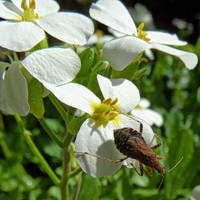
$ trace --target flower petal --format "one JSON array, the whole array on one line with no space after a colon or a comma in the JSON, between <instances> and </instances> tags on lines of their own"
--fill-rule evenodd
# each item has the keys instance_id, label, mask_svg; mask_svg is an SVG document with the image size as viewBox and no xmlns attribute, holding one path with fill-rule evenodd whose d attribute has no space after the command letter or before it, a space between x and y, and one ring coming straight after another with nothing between
<instances>
[{"instance_id":1,"label":"flower petal","mask_svg":"<svg viewBox=\"0 0 200 200\"><path fill-rule=\"evenodd\" d=\"M42 17L46 16L53 13L56 13L60 8L59 4L56 1L52 0L35 0L36 4L35 12L38 13L39 16Z\"/></svg>"},{"instance_id":2,"label":"flower petal","mask_svg":"<svg viewBox=\"0 0 200 200\"><path fill-rule=\"evenodd\" d=\"M144 120L146 122L151 126L154 124L157 126L161 126L163 124L163 120L162 116L158 113L150 109L134 109L131 113L132 115Z\"/></svg>"},{"instance_id":3,"label":"flower petal","mask_svg":"<svg viewBox=\"0 0 200 200\"><path fill-rule=\"evenodd\" d=\"M137 30L134 22L127 9L126 8L120 1L116 0L100 0L95 3L93 3L89 11L91 17L96 20L120 32L125 34L132 35L134 34L137 35Z\"/></svg>"},{"instance_id":4,"label":"flower petal","mask_svg":"<svg viewBox=\"0 0 200 200\"><path fill-rule=\"evenodd\" d=\"M75 151L78 152L87 152L95 154L112 160L116 160L120 159L124 157L116 148L114 144L114 142L113 129L107 126L104 128L103 126L97 127L89 120L91 119L87 119L82 125L77 135L75 142ZM82 156L77 156L77 159L82 170L87 173L94 177L108 176L111 175L121 167L121 163L116 164L93 157L89 155L84 155Z\"/></svg>"},{"instance_id":5,"label":"flower petal","mask_svg":"<svg viewBox=\"0 0 200 200\"><path fill-rule=\"evenodd\" d=\"M100 88L105 99L110 98L110 96L113 100L116 98L118 98L118 103L121 110L126 113L130 111L135 108L135 106L139 103L140 99L140 96L138 88L130 81L126 79L109 79L103 76L99 75L97 75L98 85L99 83Z\"/></svg>"},{"instance_id":6,"label":"flower petal","mask_svg":"<svg viewBox=\"0 0 200 200\"><path fill-rule=\"evenodd\" d=\"M20 10L22 10L21 5L22 0L11 0L12 3ZM26 0L26 1L27 1L28 0Z\"/></svg>"},{"instance_id":7,"label":"flower petal","mask_svg":"<svg viewBox=\"0 0 200 200\"><path fill-rule=\"evenodd\" d=\"M27 115L29 111L28 96L28 89L27 85L26 80L21 71L20 72L19 64L14 62L11 66L10 64L8 69L4 68L5 69L1 71L0 88L0 108L4 113L8 114L12 114L17 113L22 116L23 116ZM5 74L3 76L2 72L3 73Z\"/></svg>"},{"instance_id":8,"label":"flower petal","mask_svg":"<svg viewBox=\"0 0 200 200\"><path fill-rule=\"evenodd\" d=\"M189 52L173 48L168 46L157 44L152 44L152 48L167 53L171 55L176 56L180 59L181 59L183 63L184 63L187 68L191 70L192 69L196 67L194 66L196 66L198 62L198 58L197 58L196 54Z\"/></svg>"},{"instance_id":9,"label":"flower petal","mask_svg":"<svg viewBox=\"0 0 200 200\"><path fill-rule=\"evenodd\" d=\"M104 58L110 63L113 69L121 71L122 70L129 64L131 63L133 59L135 59L138 54L145 50L150 48L151 47L150 44L149 44L143 40L140 39L132 36L127 36L119 38L107 42L107 43L104 44L103 51Z\"/></svg>"},{"instance_id":10,"label":"flower petal","mask_svg":"<svg viewBox=\"0 0 200 200\"><path fill-rule=\"evenodd\" d=\"M88 38L93 34L94 30L93 24L91 20L87 17L81 14L70 12L61 12L53 14L52 14L40 19L36 20L36 23L40 26L48 33L58 39L67 43L79 45L83 45L87 43Z\"/></svg>"},{"instance_id":11,"label":"flower petal","mask_svg":"<svg viewBox=\"0 0 200 200\"><path fill-rule=\"evenodd\" d=\"M150 42L153 43L158 43L170 45L175 45L180 46L185 45L188 43L185 41L179 40L176 34L172 34L164 32L156 31L146 31L147 35L147 36L145 37L150 38Z\"/></svg>"},{"instance_id":12,"label":"flower petal","mask_svg":"<svg viewBox=\"0 0 200 200\"><path fill-rule=\"evenodd\" d=\"M44 83L58 85L64 84L74 79L79 70L80 70L81 64L80 60L78 56L72 49L68 48L46 48L48 49L44 49L36 51L32 53L23 60L22 63L24 66L30 73L32 75L41 82Z\"/></svg>"},{"instance_id":13,"label":"flower petal","mask_svg":"<svg viewBox=\"0 0 200 200\"><path fill-rule=\"evenodd\" d=\"M146 99L145 98L141 98L139 104L140 107L144 109L144 108L148 108L150 106L150 102Z\"/></svg>"},{"instance_id":14,"label":"flower petal","mask_svg":"<svg viewBox=\"0 0 200 200\"><path fill-rule=\"evenodd\" d=\"M48 89L62 102L70 106L74 107L83 111L89 114L92 114L93 110L91 104L94 102L100 103L101 102L99 98L87 88L79 84L75 83L70 83L60 86L53 86L48 84L44 84L44 86Z\"/></svg>"},{"instance_id":15,"label":"flower petal","mask_svg":"<svg viewBox=\"0 0 200 200\"><path fill-rule=\"evenodd\" d=\"M18 14L22 14L20 10L11 2L5 1L0 1L0 18L11 20L16 20L20 18L20 15Z\"/></svg>"},{"instance_id":16,"label":"flower petal","mask_svg":"<svg viewBox=\"0 0 200 200\"><path fill-rule=\"evenodd\" d=\"M0 23L0 46L11 50L20 52L21 51L26 51L30 49L42 40L44 39L45 35L43 30L33 23L29 22L11 22L3 21L1 22Z\"/></svg>"},{"instance_id":17,"label":"flower petal","mask_svg":"<svg viewBox=\"0 0 200 200\"><path fill-rule=\"evenodd\" d=\"M190 198L190 200L199 200L200 196L200 185L197 185L197 187L196 185L192 191Z\"/></svg>"}]
</instances>

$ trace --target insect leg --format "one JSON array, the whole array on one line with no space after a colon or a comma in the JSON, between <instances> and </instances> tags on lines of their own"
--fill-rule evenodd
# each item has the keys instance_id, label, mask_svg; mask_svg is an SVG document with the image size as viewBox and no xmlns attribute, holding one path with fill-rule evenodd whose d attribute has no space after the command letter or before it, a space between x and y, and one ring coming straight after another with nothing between
<instances>
[{"instance_id":1,"label":"insect leg","mask_svg":"<svg viewBox=\"0 0 200 200\"><path fill-rule=\"evenodd\" d=\"M130 165L133 169L134 167L134 169L139 176L143 176L143 172L144 172L142 163L138 163L140 164L140 172L138 172L138 171L134 165L133 163L128 163L128 165Z\"/></svg>"},{"instance_id":2,"label":"insect leg","mask_svg":"<svg viewBox=\"0 0 200 200\"><path fill-rule=\"evenodd\" d=\"M151 149L155 149L161 146L162 145L162 141L161 140L156 133L154 133L154 137L156 137L159 141L159 143L151 147Z\"/></svg>"},{"instance_id":3,"label":"insect leg","mask_svg":"<svg viewBox=\"0 0 200 200\"><path fill-rule=\"evenodd\" d=\"M99 155L87 152L74 152L75 156L81 156L88 155L102 160L114 163L116 163L116 164L121 162L129 158L127 157L117 160L112 160L102 156L99 156Z\"/></svg>"},{"instance_id":4,"label":"insect leg","mask_svg":"<svg viewBox=\"0 0 200 200\"><path fill-rule=\"evenodd\" d=\"M151 167L147 166L146 167L147 171L150 176L152 176L152 172Z\"/></svg>"}]
</instances>

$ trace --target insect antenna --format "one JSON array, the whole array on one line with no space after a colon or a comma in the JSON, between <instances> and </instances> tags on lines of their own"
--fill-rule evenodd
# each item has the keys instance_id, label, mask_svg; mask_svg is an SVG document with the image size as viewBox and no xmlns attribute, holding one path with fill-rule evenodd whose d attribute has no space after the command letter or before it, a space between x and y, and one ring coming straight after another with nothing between
<instances>
[{"instance_id":1,"label":"insect antenna","mask_svg":"<svg viewBox=\"0 0 200 200\"><path fill-rule=\"evenodd\" d=\"M168 173L169 173L175 169L182 161L183 159L183 155L180 160L171 168L165 171Z\"/></svg>"},{"instance_id":2,"label":"insect antenna","mask_svg":"<svg viewBox=\"0 0 200 200\"><path fill-rule=\"evenodd\" d=\"M183 155L180 160L171 168L167 170L165 170L165 173L169 173L175 169L182 161L183 159ZM160 189L163 183L164 179L164 172L162 175L162 179L161 180L158 188L158 192L160 192Z\"/></svg>"}]
</instances>

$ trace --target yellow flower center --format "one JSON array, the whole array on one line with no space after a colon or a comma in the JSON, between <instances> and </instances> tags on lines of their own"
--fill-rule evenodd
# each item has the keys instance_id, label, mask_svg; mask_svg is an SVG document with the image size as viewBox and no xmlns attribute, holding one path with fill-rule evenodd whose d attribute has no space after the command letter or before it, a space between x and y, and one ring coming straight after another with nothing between
<instances>
[{"instance_id":1,"label":"yellow flower center","mask_svg":"<svg viewBox=\"0 0 200 200\"><path fill-rule=\"evenodd\" d=\"M29 21L33 22L35 18L39 18L39 16L36 12L35 14L34 8L35 10L35 0L29 0L29 5L27 5L26 0L22 0L21 5L21 7L24 11L23 15L21 19L21 21Z\"/></svg>"},{"instance_id":2,"label":"yellow flower center","mask_svg":"<svg viewBox=\"0 0 200 200\"><path fill-rule=\"evenodd\" d=\"M138 103L135 107L135 109L142 109L142 108Z\"/></svg>"},{"instance_id":3,"label":"yellow flower center","mask_svg":"<svg viewBox=\"0 0 200 200\"><path fill-rule=\"evenodd\" d=\"M142 39L148 42L150 41L150 38L146 37L147 35L147 34L144 30L143 32L144 24L145 23L141 23L138 27L137 29L138 33L138 36L137 37Z\"/></svg>"},{"instance_id":4,"label":"yellow flower center","mask_svg":"<svg viewBox=\"0 0 200 200\"><path fill-rule=\"evenodd\" d=\"M100 103L92 103L93 113L91 116L91 120L95 123L96 126L100 126L103 125L105 127L109 121L112 121L114 123L119 123L120 119L119 115L119 111L118 100L117 98L113 100L111 99L113 98L110 98L106 99Z\"/></svg>"}]
</instances>

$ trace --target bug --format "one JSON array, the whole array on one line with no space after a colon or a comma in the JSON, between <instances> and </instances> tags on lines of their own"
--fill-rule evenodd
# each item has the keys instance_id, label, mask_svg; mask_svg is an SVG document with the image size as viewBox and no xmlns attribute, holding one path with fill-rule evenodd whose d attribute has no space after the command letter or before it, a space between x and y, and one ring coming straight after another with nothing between
<instances>
[{"instance_id":1,"label":"bug","mask_svg":"<svg viewBox=\"0 0 200 200\"><path fill-rule=\"evenodd\" d=\"M134 167L137 173L141 176L143 175L143 165L145 165L150 176L152 176L152 172L151 168L157 169L156 170L160 173L164 173L164 166L160 164L159 160L162 159L152 150L161 146L162 143L157 144L151 147L145 141L142 135L142 125L140 125L140 132L137 131L131 128L126 127L124 128L114 130L114 140L116 148L123 154L126 156L123 160L130 158L137 159L135 160L139 161L140 167L140 174L133 165L134 164L128 163Z\"/></svg>"},{"instance_id":2,"label":"bug","mask_svg":"<svg viewBox=\"0 0 200 200\"><path fill-rule=\"evenodd\" d=\"M114 163L118 163L123 161L129 158L132 158L138 160L140 165L140 173L138 172L136 168L132 163L128 163L128 165L130 165L134 168L138 175L142 176L143 174L143 164L146 166L148 174L152 176L152 172L151 167L156 169L159 173L164 173L164 166L163 166L159 163L160 157L156 155L156 153L152 150L161 146L162 143L157 144L151 147L145 141L142 135L143 129L143 124L137 120L140 124L140 128L139 132L131 128L126 127L124 128L116 129L113 131L114 137L114 142L116 147L125 157L119 160L113 160L94 154L87 152L75 152L75 155L78 156L85 155L89 155L97 158L100 159Z\"/></svg>"}]
</instances>

